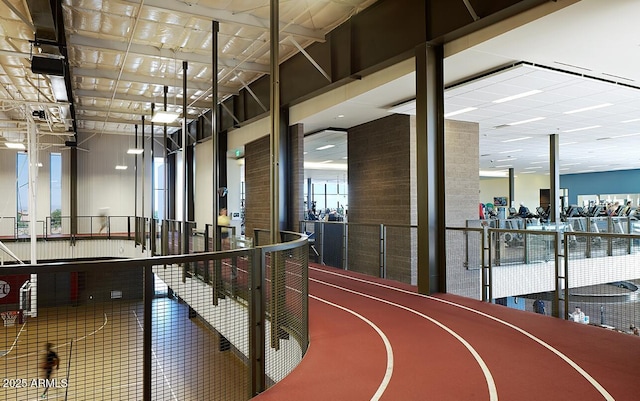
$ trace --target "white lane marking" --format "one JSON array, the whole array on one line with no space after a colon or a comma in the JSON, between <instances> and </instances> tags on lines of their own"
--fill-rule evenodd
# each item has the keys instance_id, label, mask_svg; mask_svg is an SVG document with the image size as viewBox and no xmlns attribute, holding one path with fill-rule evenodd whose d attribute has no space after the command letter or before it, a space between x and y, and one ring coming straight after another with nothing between
<instances>
[{"instance_id":1,"label":"white lane marking","mask_svg":"<svg viewBox=\"0 0 640 401\"><path fill-rule=\"evenodd\" d=\"M365 317L352 310L313 295L309 295L309 297L332 306L352 314L365 322L375 330L381 338L385 346L387 357L387 364L384 377L375 393L371 398L372 401L376 401L380 399L387 387L391 379L393 372L394 359L392 347L390 342L382 330L371 321Z\"/></svg>"},{"instance_id":2,"label":"white lane marking","mask_svg":"<svg viewBox=\"0 0 640 401\"><path fill-rule=\"evenodd\" d=\"M161 364L160 363L154 348L152 346L151 350L157 366L160 370L162 374L164 379L170 390L172 396L175 401L179 401L167 377ZM132 310L132 311L141 330L144 331L143 327L141 323L135 310Z\"/></svg>"},{"instance_id":3,"label":"white lane marking","mask_svg":"<svg viewBox=\"0 0 640 401\"><path fill-rule=\"evenodd\" d=\"M96 334L96 333L100 331L107 325L108 321L107 315L108 314L104 313L104 320L102 325L98 328L92 332L78 339L72 339L72 341L78 342ZM40 353L44 353L47 351L37 351L29 353L20 355L6 359L12 360L34 356ZM69 346L71 344L71 340L70 342L63 343L53 347L53 349L60 349L63 347ZM23 329L26 324L26 321L23 325ZM18 335L19 336L20 332ZM17 342L17 337L16 340Z\"/></svg>"},{"instance_id":4,"label":"white lane marking","mask_svg":"<svg viewBox=\"0 0 640 401\"><path fill-rule=\"evenodd\" d=\"M447 332L465 346L474 358L480 367L486 380L489 393L489 397L490 401L498 401L497 389L494 380L488 367L479 354L467 341L447 326L436 320L415 310L399 304L373 296L335 285L310 278L310 280L320 284L328 286L374 300L402 309L415 314L431 322Z\"/></svg>"},{"instance_id":5,"label":"white lane marking","mask_svg":"<svg viewBox=\"0 0 640 401\"><path fill-rule=\"evenodd\" d=\"M19 331L14 340L12 345L8 351L3 355L0 355L0 357L6 357L15 347L17 343L19 338L23 331L27 323L27 321L25 320L21 327L20 331Z\"/></svg>"},{"instance_id":6,"label":"white lane marking","mask_svg":"<svg viewBox=\"0 0 640 401\"><path fill-rule=\"evenodd\" d=\"M503 320L472 308L449 301L430 296L417 293L379 283L324 270L310 267L313 270L365 283L400 292L433 300L443 303L469 311L490 319L502 324L515 330L541 345L559 357L585 378L593 387L601 393L605 400L610 401L615 401L615 398L597 381L587 372L576 363L557 349L523 329Z\"/></svg>"}]
</instances>

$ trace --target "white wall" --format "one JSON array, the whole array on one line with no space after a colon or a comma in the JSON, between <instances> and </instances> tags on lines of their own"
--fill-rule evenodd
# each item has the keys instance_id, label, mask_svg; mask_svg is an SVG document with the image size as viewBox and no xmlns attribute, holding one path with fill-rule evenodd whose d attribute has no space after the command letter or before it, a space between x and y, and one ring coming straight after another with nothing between
<instances>
[{"instance_id":1,"label":"white wall","mask_svg":"<svg viewBox=\"0 0 640 401\"><path fill-rule=\"evenodd\" d=\"M13 150L3 149L0 152L0 186L3 190L3 195L0 199L0 217L16 217L16 174L17 152Z\"/></svg>"},{"instance_id":2,"label":"white wall","mask_svg":"<svg viewBox=\"0 0 640 401\"><path fill-rule=\"evenodd\" d=\"M100 208L108 207L110 216L129 216L134 214L135 206L137 200L137 213L141 216L143 198L142 193L143 182L142 175L142 155L138 156L138 187L136 195L134 161L137 156L126 154L127 149L135 146L133 141L130 137L111 135L102 135L90 139L78 146L90 150L86 152L78 149L78 216L98 216ZM145 180L144 206L145 216L151 216L150 179ZM149 177L151 172L150 165L151 159L148 153L145 157L145 164L144 173ZM129 166L127 170L115 170L115 164L121 164ZM69 193L68 181L64 181L67 185L63 185L62 192ZM68 165L69 152L65 151L62 158L68 160L64 166ZM64 172L68 179L68 168ZM143 146L139 138L139 147Z\"/></svg>"},{"instance_id":3,"label":"white wall","mask_svg":"<svg viewBox=\"0 0 640 401\"><path fill-rule=\"evenodd\" d=\"M198 144L195 149L195 174L194 197L194 203L195 207L194 214L194 218L197 223L197 229L201 231L204 230L205 224L213 224L213 181L212 170L213 150L211 140L206 141Z\"/></svg>"},{"instance_id":4,"label":"white wall","mask_svg":"<svg viewBox=\"0 0 640 401\"><path fill-rule=\"evenodd\" d=\"M514 178L514 195L515 199L509 199L510 202L514 201L514 207L518 207L520 202L523 202L533 213L540 202L540 189L550 189L550 177L546 175L520 174ZM493 203L493 196L509 196L509 178L480 178L480 202L484 204L489 203Z\"/></svg>"}]
</instances>

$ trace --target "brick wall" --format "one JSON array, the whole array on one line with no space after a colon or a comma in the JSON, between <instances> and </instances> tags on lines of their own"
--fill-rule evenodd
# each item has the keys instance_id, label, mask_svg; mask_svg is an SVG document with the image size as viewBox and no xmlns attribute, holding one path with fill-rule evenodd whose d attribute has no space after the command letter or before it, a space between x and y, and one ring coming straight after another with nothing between
<instances>
[{"instance_id":1,"label":"brick wall","mask_svg":"<svg viewBox=\"0 0 640 401\"><path fill-rule=\"evenodd\" d=\"M446 223L447 227L464 227L467 220L478 219L479 189L479 124L459 121L445 120L445 151ZM446 242L447 292L474 298L480 297L480 270L476 270L474 265L472 269L468 269L466 263L477 262L479 249L471 244L478 244L478 236L471 238L452 232L448 232Z\"/></svg>"}]
</instances>

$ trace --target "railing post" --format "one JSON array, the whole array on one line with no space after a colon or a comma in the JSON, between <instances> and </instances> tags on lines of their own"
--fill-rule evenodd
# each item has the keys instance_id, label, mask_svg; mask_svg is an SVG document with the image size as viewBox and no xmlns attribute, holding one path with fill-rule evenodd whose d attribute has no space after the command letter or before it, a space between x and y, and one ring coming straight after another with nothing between
<instances>
[{"instance_id":1,"label":"railing post","mask_svg":"<svg viewBox=\"0 0 640 401\"><path fill-rule=\"evenodd\" d=\"M379 239L380 248L379 249L379 272L380 278L386 278L386 228L384 224L380 224Z\"/></svg>"},{"instance_id":2,"label":"railing post","mask_svg":"<svg viewBox=\"0 0 640 401\"><path fill-rule=\"evenodd\" d=\"M265 390L265 333L266 329L265 318L265 306L263 301L266 294L264 292L264 283L265 255L261 248L253 248L252 253L250 270L249 313L249 355L250 365L249 374L250 390L249 399Z\"/></svg>"},{"instance_id":3,"label":"railing post","mask_svg":"<svg viewBox=\"0 0 640 401\"><path fill-rule=\"evenodd\" d=\"M490 288L488 284L489 264L487 263L490 259L490 250L488 238L489 238L488 229L488 225L484 224L483 229L481 240L481 259L482 301L485 302L490 302ZM465 236L469 233L465 231ZM468 235L467 238L468 241Z\"/></svg>"},{"instance_id":4,"label":"railing post","mask_svg":"<svg viewBox=\"0 0 640 401\"><path fill-rule=\"evenodd\" d=\"M153 400L151 391L152 379L152 303L154 295L154 281L151 263L144 266L143 278L144 282L143 299L144 310L143 321L143 400Z\"/></svg>"}]
</instances>

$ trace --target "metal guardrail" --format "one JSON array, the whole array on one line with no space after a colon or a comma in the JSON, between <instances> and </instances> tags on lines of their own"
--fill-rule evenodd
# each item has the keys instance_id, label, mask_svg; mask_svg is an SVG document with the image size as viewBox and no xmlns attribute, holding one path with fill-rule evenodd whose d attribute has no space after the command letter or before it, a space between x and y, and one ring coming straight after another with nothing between
<instances>
[{"instance_id":1,"label":"metal guardrail","mask_svg":"<svg viewBox=\"0 0 640 401\"><path fill-rule=\"evenodd\" d=\"M98 301L84 297L87 285L99 288L101 283L116 281L126 296L137 288L142 300L142 314L138 323L142 331L142 360L138 364L133 353L131 363L140 366L142 389L128 389L139 395L132 398L155 400L154 394L160 391L165 380L152 377L154 362L151 350L154 346L153 329L156 318L152 318L154 291L154 272L181 271L180 281L190 283L198 288L209 287L209 293L201 292L199 297L223 301L221 306L212 304L200 310L204 319L209 310L217 308L232 308L244 314L246 320L230 315L225 325L237 325L237 330L248 330L243 334L237 331L239 341L246 341L246 353L240 357L246 362L248 377L232 379L227 385L236 386L240 383L247 383L240 398L229 397L224 399L248 399L261 392L282 378L282 372L287 372L300 361L308 347L308 254L307 235L285 232L284 236L289 242L221 252L206 252L184 255L170 255L144 258L72 262L0 267L2 277L48 277L53 274L58 275L56 280L90 280L78 288L83 296L73 295L75 299L66 298L65 302L52 303L59 314L74 313L60 308L73 305L77 306ZM196 269L216 264L224 266L223 272L209 280L204 280ZM118 374L105 369L104 359L86 360L85 367L101 375ZM128 307L108 299L110 313L128 315ZM211 392L216 391L205 382L197 393L206 399L220 399ZM292 354L289 350L279 351L284 341L288 343L294 341L300 351ZM190 333L185 331L180 337L182 341L195 341L193 346L198 346L199 340L189 338ZM169 225L167 221L163 225L163 243L169 242L165 235L170 234ZM138 224L137 240L148 241L148 235L139 236L144 226ZM221 343L229 344L233 336L221 337ZM237 343L231 343L236 352L245 347ZM107 350L94 350L100 355L111 355ZM215 369L208 374L212 377L223 374ZM44 288L37 293L44 299L47 293ZM188 309L203 308L198 301ZM184 381L189 382L190 371L186 369ZM183 300L188 298L187 293L176 293ZM110 273L104 280L96 279L106 272ZM122 338L112 338L107 341L118 343ZM40 343L51 340L39 338ZM176 395L182 400L189 397ZM196 366L191 369L196 371L201 368ZM71 334L58 333L63 337ZM237 261L234 267L230 260ZM225 274L234 270L236 274ZM46 305L39 305L42 311ZM125 334L134 337L135 333ZM211 325L217 331L222 330ZM67 327L58 330L71 329Z\"/></svg>"}]
</instances>

